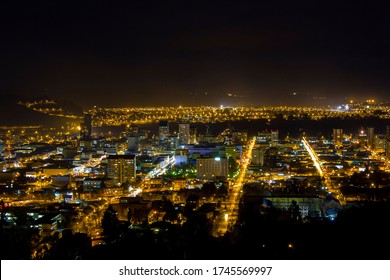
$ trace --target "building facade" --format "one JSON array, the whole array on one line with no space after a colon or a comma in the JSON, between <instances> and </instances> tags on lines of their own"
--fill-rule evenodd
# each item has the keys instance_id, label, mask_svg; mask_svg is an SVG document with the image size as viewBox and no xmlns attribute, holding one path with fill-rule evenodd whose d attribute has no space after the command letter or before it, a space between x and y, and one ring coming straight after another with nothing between
<instances>
[{"instance_id":1,"label":"building facade","mask_svg":"<svg viewBox=\"0 0 390 280\"><path fill-rule=\"evenodd\" d=\"M182 144L190 144L190 124L188 123L179 123L179 143Z\"/></svg>"},{"instance_id":2,"label":"building facade","mask_svg":"<svg viewBox=\"0 0 390 280\"><path fill-rule=\"evenodd\" d=\"M333 129L333 144L336 146L340 146L342 145L343 133L343 129L335 129L337 128Z\"/></svg>"},{"instance_id":3,"label":"building facade","mask_svg":"<svg viewBox=\"0 0 390 280\"><path fill-rule=\"evenodd\" d=\"M372 150L374 147L374 139L375 135L374 134L374 129L373 127L370 127L366 130L368 131L367 135L368 139L368 145Z\"/></svg>"},{"instance_id":4,"label":"building facade","mask_svg":"<svg viewBox=\"0 0 390 280\"><path fill-rule=\"evenodd\" d=\"M168 121L160 121L159 126L159 140L162 141L166 141L168 140L169 132L169 126Z\"/></svg>"},{"instance_id":5,"label":"building facade","mask_svg":"<svg viewBox=\"0 0 390 280\"><path fill-rule=\"evenodd\" d=\"M217 179L226 180L228 177L228 160L227 158L219 157L200 157L196 159L197 174L197 178L200 179L213 180Z\"/></svg>"},{"instance_id":6,"label":"building facade","mask_svg":"<svg viewBox=\"0 0 390 280\"><path fill-rule=\"evenodd\" d=\"M92 131L92 115L90 114L85 114L84 117L84 121L81 123L80 128L80 138L84 140L89 140L91 139Z\"/></svg>"},{"instance_id":7,"label":"building facade","mask_svg":"<svg viewBox=\"0 0 390 280\"><path fill-rule=\"evenodd\" d=\"M131 182L135 180L136 176L136 159L135 155L110 155L107 159L108 166L107 169L107 177L113 180L116 184L122 184L126 182Z\"/></svg>"}]
</instances>

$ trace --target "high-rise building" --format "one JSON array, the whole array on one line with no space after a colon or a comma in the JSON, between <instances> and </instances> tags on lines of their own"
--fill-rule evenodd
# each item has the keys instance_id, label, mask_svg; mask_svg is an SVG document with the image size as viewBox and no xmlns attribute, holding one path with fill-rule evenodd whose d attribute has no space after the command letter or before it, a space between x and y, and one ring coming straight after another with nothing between
<instances>
[{"instance_id":1,"label":"high-rise building","mask_svg":"<svg viewBox=\"0 0 390 280\"><path fill-rule=\"evenodd\" d=\"M370 127L366 130L368 131L367 135L368 139L368 145L371 149L374 148L374 128L372 127Z\"/></svg>"},{"instance_id":2,"label":"high-rise building","mask_svg":"<svg viewBox=\"0 0 390 280\"><path fill-rule=\"evenodd\" d=\"M165 121L160 121L159 126L159 139L160 141L164 141L168 140L169 132L169 126L168 121L163 120Z\"/></svg>"},{"instance_id":3,"label":"high-rise building","mask_svg":"<svg viewBox=\"0 0 390 280\"><path fill-rule=\"evenodd\" d=\"M84 120L80 125L80 138L87 140L91 139L92 131L92 115L90 114L84 114Z\"/></svg>"},{"instance_id":4,"label":"high-rise building","mask_svg":"<svg viewBox=\"0 0 390 280\"><path fill-rule=\"evenodd\" d=\"M170 149L170 150L174 150L178 147L179 139L178 135L174 134L173 135L169 135L168 138L168 142L166 147Z\"/></svg>"},{"instance_id":5,"label":"high-rise building","mask_svg":"<svg viewBox=\"0 0 390 280\"><path fill-rule=\"evenodd\" d=\"M264 165L264 154L265 150L261 148L254 148L252 151L252 156L251 163L255 165Z\"/></svg>"},{"instance_id":6,"label":"high-rise building","mask_svg":"<svg viewBox=\"0 0 390 280\"><path fill-rule=\"evenodd\" d=\"M80 137L78 140L78 146L81 151L88 151L92 149L92 115L90 114L84 114L84 119L82 123L80 125Z\"/></svg>"},{"instance_id":7,"label":"high-rise building","mask_svg":"<svg viewBox=\"0 0 390 280\"><path fill-rule=\"evenodd\" d=\"M228 130L226 131L222 134L219 135L219 137L222 137L223 141L223 145L230 146L234 144L240 144L239 139L238 141L238 137L234 143L233 139L233 135L230 130Z\"/></svg>"},{"instance_id":8,"label":"high-rise building","mask_svg":"<svg viewBox=\"0 0 390 280\"><path fill-rule=\"evenodd\" d=\"M113 179L116 184L122 184L126 182L131 182L135 180L136 176L136 159L135 155L109 155L107 159L108 166L107 175L108 178Z\"/></svg>"},{"instance_id":9,"label":"high-rise building","mask_svg":"<svg viewBox=\"0 0 390 280\"><path fill-rule=\"evenodd\" d=\"M272 146L276 146L279 142L279 131L277 130L272 130L271 133L271 144Z\"/></svg>"},{"instance_id":10,"label":"high-rise building","mask_svg":"<svg viewBox=\"0 0 390 280\"><path fill-rule=\"evenodd\" d=\"M136 153L138 150L139 135L136 133L131 133L127 138L127 150L130 152Z\"/></svg>"},{"instance_id":11,"label":"high-rise building","mask_svg":"<svg viewBox=\"0 0 390 280\"><path fill-rule=\"evenodd\" d=\"M190 144L196 144L197 142L197 127L193 125L190 125Z\"/></svg>"},{"instance_id":12,"label":"high-rise building","mask_svg":"<svg viewBox=\"0 0 390 280\"><path fill-rule=\"evenodd\" d=\"M182 144L190 144L190 124L188 123L179 123L179 143Z\"/></svg>"},{"instance_id":13,"label":"high-rise building","mask_svg":"<svg viewBox=\"0 0 390 280\"><path fill-rule=\"evenodd\" d=\"M223 180L227 180L228 176L228 160L227 158L219 157L199 157L201 158L197 158L196 162L197 172L197 179L216 180L220 179Z\"/></svg>"},{"instance_id":14,"label":"high-rise building","mask_svg":"<svg viewBox=\"0 0 390 280\"><path fill-rule=\"evenodd\" d=\"M385 151L386 147L386 139L384 135L376 134L374 138L374 141L373 145L376 151L381 151L381 152Z\"/></svg>"},{"instance_id":15,"label":"high-rise building","mask_svg":"<svg viewBox=\"0 0 390 280\"><path fill-rule=\"evenodd\" d=\"M333 144L336 146L340 146L342 145L343 135L343 129L339 129L335 128L333 130Z\"/></svg>"}]
</instances>

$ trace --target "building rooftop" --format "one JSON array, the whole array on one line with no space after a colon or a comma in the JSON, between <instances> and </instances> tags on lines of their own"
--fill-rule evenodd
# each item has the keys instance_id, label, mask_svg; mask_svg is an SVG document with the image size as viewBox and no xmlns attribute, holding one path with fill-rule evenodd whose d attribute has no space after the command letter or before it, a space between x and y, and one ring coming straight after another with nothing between
<instances>
[{"instance_id":1,"label":"building rooftop","mask_svg":"<svg viewBox=\"0 0 390 280\"><path fill-rule=\"evenodd\" d=\"M135 157L135 155L110 155L109 154L108 159L134 159Z\"/></svg>"}]
</instances>

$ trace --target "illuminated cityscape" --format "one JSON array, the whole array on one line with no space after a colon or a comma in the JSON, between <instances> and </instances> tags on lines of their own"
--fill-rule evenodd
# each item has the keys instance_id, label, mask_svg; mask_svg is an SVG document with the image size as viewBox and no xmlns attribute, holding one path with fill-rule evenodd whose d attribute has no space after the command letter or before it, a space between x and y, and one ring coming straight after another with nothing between
<instances>
[{"instance_id":1,"label":"illuminated cityscape","mask_svg":"<svg viewBox=\"0 0 390 280\"><path fill-rule=\"evenodd\" d=\"M347 109L303 107L175 107L121 108L114 109L94 108L65 126L49 127L7 126L1 127L1 218L3 234L12 239L15 231L22 236L8 243L22 242L29 249L21 252L10 249L10 258L50 259L55 258L132 258L114 244L118 243L125 247L132 246L141 250L140 243L155 254L167 253L168 258L198 258L199 251L184 239L197 238L200 248L225 246L236 253L261 240L256 257L267 257L271 252L275 258L295 258L318 257L322 245L308 249L306 243L296 236L284 237L275 232L276 239L267 234L261 235L263 225L287 232L307 230L306 234L323 234L325 238L334 239L323 232L347 226L355 211L387 211L387 202L390 198L389 147L389 125L378 126L374 123L387 123L390 107L375 103L368 105L367 101ZM294 133L289 127L297 122L302 128ZM347 119L354 120L354 127L342 125ZM251 129L245 128L243 121L252 122ZM50 114L51 110L42 110L41 114ZM325 128L336 123L338 128ZM114 255L107 255L107 250L112 250ZM39 100L40 104L53 104ZM183 244L176 244L178 237ZM305 131L315 132L312 136Z\"/></svg>"},{"instance_id":2,"label":"illuminated cityscape","mask_svg":"<svg viewBox=\"0 0 390 280\"><path fill-rule=\"evenodd\" d=\"M122 4L99 1L81 2L8 1L2 8L2 23L0 107L0 250L5 260L158 260L235 259L239 260L386 259L390 248L387 225L390 214L390 142L389 26L388 6L356 0L354 4L307 1L256 1L246 4L235 1L192 1L176 3L128 2Z\"/></svg>"},{"instance_id":3,"label":"illuminated cityscape","mask_svg":"<svg viewBox=\"0 0 390 280\"><path fill-rule=\"evenodd\" d=\"M139 125L142 124L154 123L162 119L175 122L180 121L184 121L193 123L200 122L217 122L247 120L253 120L264 119L270 121L276 118L287 120L293 118L308 118L314 120L320 120L326 118L340 118L344 119L360 117L371 117L375 116L384 119L390 118L390 113L389 106L383 105L364 105L369 103L364 102L364 104L358 104L351 108L346 109L339 106L335 108L303 107L289 107L285 106L277 107L225 107L222 105L219 107L203 106L199 107L160 107L138 108L95 108L90 111L95 116L94 123L95 126L111 125L116 126L131 123Z\"/></svg>"}]
</instances>

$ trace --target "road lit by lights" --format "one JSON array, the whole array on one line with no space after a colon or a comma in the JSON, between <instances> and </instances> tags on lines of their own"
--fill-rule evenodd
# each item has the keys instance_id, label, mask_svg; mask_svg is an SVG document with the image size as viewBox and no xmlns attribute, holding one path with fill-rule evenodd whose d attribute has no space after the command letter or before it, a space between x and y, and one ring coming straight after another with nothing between
<instances>
[{"instance_id":1,"label":"road lit by lights","mask_svg":"<svg viewBox=\"0 0 390 280\"><path fill-rule=\"evenodd\" d=\"M303 136L302 142L305 148L309 154L317 170L321 177L322 176L324 175L324 171L322 169L320 161L318 157L305 138Z\"/></svg>"},{"instance_id":2,"label":"road lit by lights","mask_svg":"<svg viewBox=\"0 0 390 280\"><path fill-rule=\"evenodd\" d=\"M241 163L240 172L229 193L229 196L227 200L226 212L224 215L223 220L217 223L216 230L216 236L222 236L228 231L230 227L236 224L237 219L237 215L234 214L235 210L238 210L238 206L241 196L242 192L243 180L244 180L247 168L251 161L251 157L253 148L255 144L255 138L249 141L248 148L242 157Z\"/></svg>"},{"instance_id":3,"label":"road lit by lights","mask_svg":"<svg viewBox=\"0 0 390 280\"><path fill-rule=\"evenodd\" d=\"M303 137L302 142L305 148L309 154L312 160L314 165L316 168L318 172L324 179L324 183L330 194L334 195L337 199L339 199L341 204L345 203L344 199L339 189L332 186L330 176L323 170L321 161L320 160L317 155L308 142L305 137Z\"/></svg>"}]
</instances>

